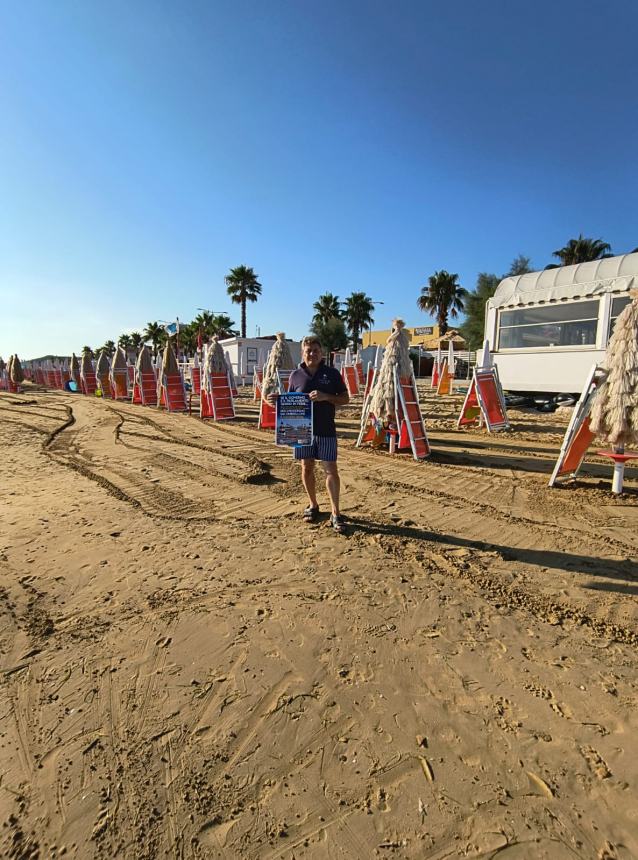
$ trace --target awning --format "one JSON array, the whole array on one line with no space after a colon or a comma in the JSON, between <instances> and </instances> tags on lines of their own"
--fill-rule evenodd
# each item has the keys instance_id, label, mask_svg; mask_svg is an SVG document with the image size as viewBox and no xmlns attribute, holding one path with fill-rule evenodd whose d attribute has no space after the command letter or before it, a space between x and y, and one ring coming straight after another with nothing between
<instances>
[{"instance_id":1,"label":"awning","mask_svg":"<svg viewBox=\"0 0 638 860\"><path fill-rule=\"evenodd\" d=\"M593 297L609 292L625 292L638 287L638 252L577 265L560 267L507 278L500 282L494 296L487 302L490 308L502 308Z\"/></svg>"}]
</instances>

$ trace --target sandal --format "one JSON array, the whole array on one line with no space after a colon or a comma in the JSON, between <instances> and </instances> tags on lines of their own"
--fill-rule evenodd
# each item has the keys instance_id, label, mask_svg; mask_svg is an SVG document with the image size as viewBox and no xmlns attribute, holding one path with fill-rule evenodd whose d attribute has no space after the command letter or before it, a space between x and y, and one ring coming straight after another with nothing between
<instances>
[{"instance_id":1,"label":"sandal","mask_svg":"<svg viewBox=\"0 0 638 860\"><path fill-rule=\"evenodd\" d=\"M332 514L330 518L330 524L334 531L339 534L344 534L346 530L345 524L341 516Z\"/></svg>"},{"instance_id":2,"label":"sandal","mask_svg":"<svg viewBox=\"0 0 638 860\"><path fill-rule=\"evenodd\" d=\"M313 523L317 520L319 513L319 507L309 506L304 509L302 516L305 522L309 523Z\"/></svg>"}]
</instances>

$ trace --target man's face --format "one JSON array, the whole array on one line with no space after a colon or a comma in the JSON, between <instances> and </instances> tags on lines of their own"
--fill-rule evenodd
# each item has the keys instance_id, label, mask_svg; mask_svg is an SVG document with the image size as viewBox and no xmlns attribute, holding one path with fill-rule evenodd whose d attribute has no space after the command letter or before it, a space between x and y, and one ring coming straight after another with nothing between
<instances>
[{"instance_id":1,"label":"man's face","mask_svg":"<svg viewBox=\"0 0 638 860\"><path fill-rule=\"evenodd\" d=\"M321 347L315 343L305 344L303 348L303 359L306 364L313 366L319 364L323 356Z\"/></svg>"}]
</instances>

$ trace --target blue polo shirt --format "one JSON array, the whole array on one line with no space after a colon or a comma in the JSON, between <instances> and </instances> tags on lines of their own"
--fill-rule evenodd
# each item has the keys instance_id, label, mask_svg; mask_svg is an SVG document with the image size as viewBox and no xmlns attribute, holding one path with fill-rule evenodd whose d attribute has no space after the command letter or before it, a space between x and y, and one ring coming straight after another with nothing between
<instances>
[{"instance_id":1,"label":"blue polo shirt","mask_svg":"<svg viewBox=\"0 0 638 860\"><path fill-rule=\"evenodd\" d=\"M310 373L303 362L290 374L288 391L292 392L309 393L315 390L332 395L337 395L345 393L347 389L339 372L322 361L314 374ZM317 436L336 437L335 414L335 405L326 401L313 402L313 434Z\"/></svg>"}]
</instances>

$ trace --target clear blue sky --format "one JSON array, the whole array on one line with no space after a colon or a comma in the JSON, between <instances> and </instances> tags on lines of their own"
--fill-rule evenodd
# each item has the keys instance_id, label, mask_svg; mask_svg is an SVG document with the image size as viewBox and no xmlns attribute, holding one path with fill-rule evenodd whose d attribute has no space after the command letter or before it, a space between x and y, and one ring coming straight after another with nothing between
<instances>
[{"instance_id":1,"label":"clear blue sky","mask_svg":"<svg viewBox=\"0 0 638 860\"><path fill-rule=\"evenodd\" d=\"M226 298L223 277L233 265L252 265L264 285L261 301L248 307L248 335L282 329L295 338L305 333L317 295L363 290L378 301L376 328L401 314L409 325L428 322L415 305L420 288L436 268L457 272L464 287L473 289L478 271L502 273L520 252L542 269L554 250L579 233L609 241L617 254L638 246L638 52L638 5L634 2L471 0L460 2L282 2L101 0L0 0L0 355L16 351L24 358L94 346L155 319L189 321L199 307L240 312Z\"/></svg>"}]
</instances>

